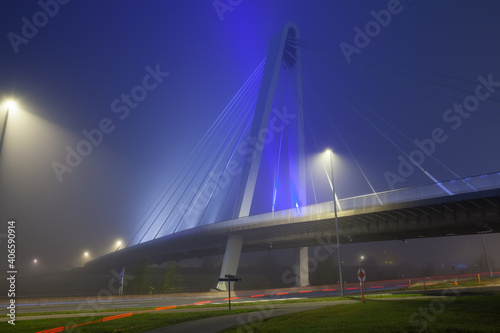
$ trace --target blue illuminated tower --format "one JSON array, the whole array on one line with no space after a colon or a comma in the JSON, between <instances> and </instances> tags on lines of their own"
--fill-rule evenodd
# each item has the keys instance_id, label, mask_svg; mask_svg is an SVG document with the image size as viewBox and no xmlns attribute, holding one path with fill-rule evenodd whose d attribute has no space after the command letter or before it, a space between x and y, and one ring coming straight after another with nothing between
<instances>
[{"instance_id":1,"label":"blue illuminated tower","mask_svg":"<svg viewBox=\"0 0 500 333\"><path fill-rule=\"evenodd\" d=\"M288 154L288 170L284 178L289 178L290 204L300 212L300 206L306 203L306 169L304 137L304 126L300 52L289 45L291 41L300 37L298 29L294 24L289 22L285 25L283 29L274 35L269 41L267 57L256 105L253 121L250 133L250 138L262 138L266 131L277 133L276 125L269 122L279 118L281 129L286 125L288 131L294 133L290 137L288 148L283 154ZM249 217L262 159L262 149L255 149L251 159L244 159L242 175L233 213L233 218ZM235 275L236 273L243 242L243 236L235 234L229 237L227 244L220 277L222 278L227 274ZM280 74L282 70L293 71L293 90L295 97L292 104L288 104L281 108L275 108L275 97ZM220 291L226 289L225 283L220 282L217 287ZM289 122L284 115L288 115L295 120ZM301 249L302 256L308 252ZM301 284L309 284L305 280ZM272 197L276 198L276 192Z\"/></svg>"}]
</instances>

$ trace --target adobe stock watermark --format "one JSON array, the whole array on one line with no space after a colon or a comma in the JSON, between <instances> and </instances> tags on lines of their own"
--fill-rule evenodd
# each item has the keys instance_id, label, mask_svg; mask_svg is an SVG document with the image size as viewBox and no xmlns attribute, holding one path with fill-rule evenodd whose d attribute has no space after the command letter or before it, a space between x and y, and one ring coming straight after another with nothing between
<instances>
[{"instance_id":1,"label":"adobe stock watermark","mask_svg":"<svg viewBox=\"0 0 500 333\"><path fill-rule=\"evenodd\" d=\"M38 34L40 29L46 26L51 18L53 18L59 13L60 5L64 5L70 2L70 0L41 0L37 2L41 9L32 15L31 20L24 16L21 19L22 25L20 29L20 33L8 32L7 37L15 53L18 54L20 45L26 44Z\"/></svg>"},{"instance_id":2,"label":"adobe stock watermark","mask_svg":"<svg viewBox=\"0 0 500 333\"><path fill-rule=\"evenodd\" d=\"M247 314L238 316L236 319L239 325L237 328L237 333L250 333L254 332L263 324L264 320L270 317L274 314L275 308L273 305L258 305L254 307L259 311L250 312ZM270 297L270 301L274 300L276 296Z\"/></svg>"},{"instance_id":3,"label":"adobe stock watermark","mask_svg":"<svg viewBox=\"0 0 500 333\"><path fill-rule=\"evenodd\" d=\"M244 1L242 0L213 0L212 4L221 22L224 21L224 13L229 12L231 12Z\"/></svg>"},{"instance_id":4,"label":"adobe stock watermark","mask_svg":"<svg viewBox=\"0 0 500 333\"><path fill-rule=\"evenodd\" d=\"M439 145L447 141L449 137L447 133L451 131L457 131L463 124L480 106L481 101L487 100L496 90L500 86L500 82L493 81L491 72L486 78L481 75L477 77L479 83L476 87L473 94L466 96L461 103L455 103L452 108L446 109L443 113L442 118L445 124L449 128L441 127L436 127L430 132L428 137L421 140L417 139L413 140L414 145L418 147L405 156L401 154L398 157L398 166L396 172L384 171L384 177L390 188L393 190L398 183L404 183L406 179L413 175L417 167L423 165L427 157L431 156L436 150Z\"/></svg>"},{"instance_id":5,"label":"adobe stock watermark","mask_svg":"<svg viewBox=\"0 0 500 333\"><path fill-rule=\"evenodd\" d=\"M307 274L315 272L318 268L318 264L328 259L334 253L334 249L338 246L332 245L331 236L327 237L326 241L319 237L315 238L319 246L315 247L313 252L313 256L309 256L304 260L308 261L295 264L288 270L283 273L282 277L282 281L287 284L294 283L299 286L301 272L303 274ZM323 255L321 253L323 249Z\"/></svg>"},{"instance_id":6,"label":"adobe stock watermark","mask_svg":"<svg viewBox=\"0 0 500 333\"><path fill-rule=\"evenodd\" d=\"M357 26L354 27L355 34L353 38L353 45L342 41L339 45L341 51L348 65L352 60L352 56L354 53L358 54L369 45L373 38L375 38L381 33L382 29L387 27L391 22L393 16L399 14L403 11L404 7L401 5L400 0L388 0L386 8L378 11L371 10L370 14L374 19L366 23L363 30ZM406 0L410 2L413 0Z\"/></svg>"},{"instance_id":7,"label":"adobe stock watermark","mask_svg":"<svg viewBox=\"0 0 500 333\"><path fill-rule=\"evenodd\" d=\"M428 307L420 307L417 312L413 312L409 317L408 321L411 326L418 327L417 332L423 332L427 331L429 324L435 321L439 315L445 311L446 305L451 303L455 301L457 297L461 294L460 290L451 289L449 290L446 289L441 292L441 298L434 299L429 303ZM449 296L448 293L452 293L454 295Z\"/></svg>"},{"instance_id":8,"label":"adobe stock watermark","mask_svg":"<svg viewBox=\"0 0 500 333\"><path fill-rule=\"evenodd\" d=\"M91 315L87 318L85 318L83 322L91 321L96 315L96 312L104 310L101 306L99 302L103 302L108 301L110 297L114 295L118 295L123 280L123 287L127 286L129 281L133 280L136 276L124 274L124 272L121 274L114 269L109 272L114 276L109 280L107 287L100 290L97 294L95 299L91 297L87 298L86 302L82 303L77 307L77 311L87 310L91 311ZM77 333L81 332L80 326L82 325L75 322L70 322L65 325L65 332Z\"/></svg>"},{"instance_id":9,"label":"adobe stock watermark","mask_svg":"<svg viewBox=\"0 0 500 333\"><path fill-rule=\"evenodd\" d=\"M81 164L84 158L89 156L95 148L103 143L105 135L111 134L116 128L115 122L111 118L105 117L98 122L97 127L89 130L84 128L81 132L84 138L78 142L74 148L68 145L65 147L66 153L64 162L52 161L51 166L59 182L62 183L64 179L63 177L66 173L70 173ZM111 102L110 107L111 112L117 116L120 121L124 120L129 116L130 112L138 107L140 103L144 101L150 92L156 89L170 73L161 71L158 63L155 68L148 66L145 69L147 73L143 78L140 84L133 87L129 93L123 93L117 98Z\"/></svg>"},{"instance_id":10,"label":"adobe stock watermark","mask_svg":"<svg viewBox=\"0 0 500 333\"><path fill-rule=\"evenodd\" d=\"M336 246L331 241L331 235L326 240L318 236L316 240L319 245L313 250L313 256L309 256L303 261L308 260L306 263L302 262L300 265L296 264L282 274L282 282L288 284L294 282L297 286L300 281L301 270L306 273L305 265L308 267L307 274L314 272L318 269L318 263L326 260L334 253ZM275 310L275 306L268 304L270 305L258 305L255 307L259 310L238 316L237 320L239 324L237 331L239 333L250 333L254 332L263 324L264 320L272 316ZM269 299L272 300L277 299L276 293Z\"/></svg>"},{"instance_id":11,"label":"adobe stock watermark","mask_svg":"<svg viewBox=\"0 0 500 333\"><path fill-rule=\"evenodd\" d=\"M191 205L187 205L183 203L177 206L179 213L183 215L182 221L191 224L196 223L203 213L206 206L212 198L216 198L220 194L221 190L227 188L231 183L231 178L240 174L243 170L239 162L232 160L228 164L224 170L212 174L201 191L197 188L192 188L191 193L193 193L195 199ZM245 158L247 162L251 162L257 152L263 151L264 147L275 139L275 135L281 132L297 115L287 113L287 108L285 105L282 113L277 109L273 107L272 112L273 116L270 119L268 128L262 128L256 137L249 137L239 143L235 151L242 156L246 156ZM250 177L256 177L256 175L250 175Z\"/></svg>"}]
</instances>

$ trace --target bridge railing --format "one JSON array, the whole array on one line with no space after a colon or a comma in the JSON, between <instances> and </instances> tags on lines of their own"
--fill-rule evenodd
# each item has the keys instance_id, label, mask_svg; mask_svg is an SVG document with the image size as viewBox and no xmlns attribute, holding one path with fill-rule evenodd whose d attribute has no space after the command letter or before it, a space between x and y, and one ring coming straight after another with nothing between
<instances>
[{"instance_id":1,"label":"bridge railing","mask_svg":"<svg viewBox=\"0 0 500 333\"><path fill-rule=\"evenodd\" d=\"M500 188L500 172L489 174L448 181L437 184L424 185L365 195L342 199L338 200L338 206L337 208L339 212L404 202L428 199L450 195L455 195L491 189L496 189ZM333 201L279 211L240 218L206 225L215 228L257 223L262 224L270 223L274 224L286 223L292 219L296 220L317 215L317 216L334 212Z\"/></svg>"},{"instance_id":2,"label":"bridge railing","mask_svg":"<svg viewBox=\"0 0 500 333\"><path fill-rule=\"evenodd\" d=\"M339 200L339 205L341 210L347 210L365 208L381 205L434 198L449 195L455 195L491 189L496 189L500 188L500 172L442 182L442 183L411 187L407 188L371 194L349 198ZM333 202L327 203L332 207Z\"/></svg>"}]
</instances>

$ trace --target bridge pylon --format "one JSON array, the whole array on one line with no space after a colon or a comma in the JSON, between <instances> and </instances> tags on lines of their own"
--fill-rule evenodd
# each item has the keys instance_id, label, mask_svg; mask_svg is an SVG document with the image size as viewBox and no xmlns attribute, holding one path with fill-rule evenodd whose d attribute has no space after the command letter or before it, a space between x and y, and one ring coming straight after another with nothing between
<instances>
[{"instance_id":1,"label":"bridge pylon","mask_svg":"<svg viewBox=\"0 0 500 333\"><path fill-rule=\"evenodd\" d=\"M286 124L286 119L282 119L281 131L284 131L283 127L297 126L292 130L296 135L295 141L288 148L288 167L287 174L290 178L291 188L288 204L299 210L301 206L306 204L306 163L304 135L303 99L302 92L301 59L300 51L288 45L289 39L295 39L300 37L298 29L293 23L289 22L269 40L267 56L255 109L252 126L250 130L250 138L257 138L262 134L269 130L270 126L279 127L275 124L270 124L271 114L290 114L297 120L296 125ZM262 149L255 149L251 157L243 160L242 174L233 212L233 219L249 216L251 209L262 158ZM236 275L242 245L243 237L231 235L228 239L220 277L222 278L227 274ZM275 102L275 97L281 70L293 70L295 81L293 87L295 99L281 109L276 109ZM226 291L226 284L219 282L217 289ZM274 211L275 203L273 200L272 211ZM276 198L276 192L272 197Z\"/></svg>"}]
</instances>

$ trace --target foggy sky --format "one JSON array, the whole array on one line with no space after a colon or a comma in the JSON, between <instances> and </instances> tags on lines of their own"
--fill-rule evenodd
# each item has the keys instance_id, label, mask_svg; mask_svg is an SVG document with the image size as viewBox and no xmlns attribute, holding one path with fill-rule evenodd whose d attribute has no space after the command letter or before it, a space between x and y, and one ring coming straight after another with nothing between
<instances>
[{"instance_id":1,"label":"foggy sky","mask_svg":"<svg viewBox=\"0 0 500 333\"><path fill-rule=\"evenodd\" d=\"M17 219L18 261L26 272L63 269L81 265L83 252L88 250L93 258L113 250L116 239L125 239L157 194L245 81L266 55L268 39L289 20L298 25L303 40L320 47L326 58L304 53L304 97L321 149L330 146L342 157L343 166L339 167L337 192L340 198L369 193L369 189L339 139L318 111L312 92L318 93L378 192L390 190L384 172L397 172L399 151L335 97L331 89L342 89L369 106L413 140L428 139L435 128L443 128L448 138L431 154L461 177L500 171L499 91L493 92L469 117L447 122L443 118L446 111L475 91L480 76L500 82L500 50L497 42L499 3L492 1L402 1L388 23L347 62L339 43L355 44L355 27L362 28L375 17L369 12L396 7L395 1L286 1L244 0L222 13L218 13L211 0L169 1L68 1L43 0L46 15L38 1L8 1L0 3L0 99L14 98L21 109L10 113L0 158L0 219L3 223L12 218ZM417 263L472 262L483 254L477 236L409 241L405 248L400 242L350 245L344 256L353 260L361 254L371 253L382 261L382 251L395 252L400 259ZM66 164L67 146L75 149L86 134L97 128L107 131L92 150L59 178L53 168L54 162ZM426 75L434 84L415 79L409 71L399 77L386 68L375 73L362 69L374 59L390 60L389 67L404 64L429 71ZM424 165L439 181L456 178L429 158ZM431 183L423 173L415 172L395 188ZM377 124L408 153L415 148L382 123ZM123 98L138 86L146 87L147 96L136 104ZM499 235L486 235L490 256L499 258ZM386 73L402 83L389 82L379 75ZM449 74L459 80L445 79L434 72ZM6 111L2 107L0 117L1 125ZM31 263L34 258L39 260L37 268Z\"/></svg>"}]
</instances>

